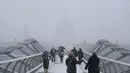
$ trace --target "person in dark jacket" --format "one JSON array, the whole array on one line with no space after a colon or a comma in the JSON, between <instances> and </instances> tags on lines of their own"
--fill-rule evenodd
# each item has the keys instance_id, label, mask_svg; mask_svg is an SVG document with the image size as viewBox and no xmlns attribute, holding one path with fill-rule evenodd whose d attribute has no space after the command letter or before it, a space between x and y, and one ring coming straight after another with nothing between
<instances>
[{"instance_id":1,"label":"person in dark jacket","mask_svg":"<svg viewBox=\"0 0 130 73\"><path fill-rule=\"evenodd\" d=\"M82 61L77 61L77 59L75 57L73 52L70 52L67 59L66 60L67 72L68 73L76 73L77 71L76 72L77 68L76 70L76 64L81 64Z\"/></svg>"},{"instance_id":2,"label":"person in dark jacket","mask_svg":"<svg viewBox=\"0 0 130 73\"><path fill-rule=\"evenodd\" d=\"M43 61L44 73L48 73L49 61L48 52L46 51L44 51L43 56Z\"/></svg>"},{"instance_id":3,"label":"person in dark jacket","mask_svg":"<svg viewBox=\"0 0 130 73\"><path fill-rule=\"evenodd\" d=\"M51 56L52 62L55 62L57 60L55 59L56 53L56 49L52 48L50 52Z\"/></svg>"},{"instance_id":4,"label":"person in dark jacket","mask_svg":"<svg viewBox=\"0 0 130 73\"><path fill-rule=\"evenodd\" d=\"M75 57L79 56L78 55L78 53L76 49L75 48L74 46L72 52L74 52Z\"/></svg>"},{"instance_id":5,"label":"person in dark jacket","mask_svg":"<svg viewBox=\"0 0 130 73\"><path fill-rule=\"evenodd\" d=\"M81 48L79 48L78 55L78 59L81 60L82 60L83 56L83 52Z\"/></svg>"},{"instance_id":6,"label":"person in dark jacket","mask_svg":"<svg viewBox=\"0 0 130 73\"><path fill-rule=\"evenodd\" d=\"M58 52L58 54L60 58L60 62L63 63L64 53L65 53L64 48L65 47L59 47Z\"/></svg>"},{"instance_id":7,"label":"person in dark jacket","mask_svg":"<svg viewBox=\"0 0 130 73\"><path fill-rule=\"evenodd\" d=\"M87 65L86 63L85 71L88 67L88 73L100 73L99 68L99 63L100 63L99 59L96 54L95 51L89 59Z\"/></svg>"}]
</instances>

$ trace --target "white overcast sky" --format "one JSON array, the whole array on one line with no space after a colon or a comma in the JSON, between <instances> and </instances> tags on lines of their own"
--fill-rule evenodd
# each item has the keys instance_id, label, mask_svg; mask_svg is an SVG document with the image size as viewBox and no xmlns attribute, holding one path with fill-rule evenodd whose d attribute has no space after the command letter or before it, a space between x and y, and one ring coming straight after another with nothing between
<instances>
[{"instance_id":1,"label":"white overcast sky","mask_svg":"<svg viewBox=\"0 0 130 73\"><path fill-rule=\"evenodd\" d=\"M91 43L95 43L97 40L102 39L107 39L111 41L114 41L119 40L119 42L127 44L130 44L130 1L128 0L0 0L0 41L11 41L15 38L18 40L23 40L24 38L24 27L28 25L28 37L33 37L39 40L54 40L56 39L56 35L60 35L59 34L55 32L59 30L56 29L61 25L62 27L62 23L60 22L63 18L64 17L63 8L68 8L68 19L69 21L67 25L68 27L65 26L65 29L70 27L68 25L72 26L73 31L75 35L69 36L73 39L71 41L76 40L80 42L86 39ZM66 31L67 32L71 34L72 32ZM65 39L68 36L64 36ZM75 36L77 37L72 37Z\"/></svg>"}]
</instances>

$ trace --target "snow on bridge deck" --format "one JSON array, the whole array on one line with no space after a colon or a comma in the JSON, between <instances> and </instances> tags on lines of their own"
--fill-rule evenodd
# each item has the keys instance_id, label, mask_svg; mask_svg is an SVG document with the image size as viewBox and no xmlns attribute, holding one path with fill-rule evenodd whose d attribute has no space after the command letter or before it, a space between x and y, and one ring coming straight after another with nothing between
<instances>
[{"instance_id":1,"label":"snow on bridge deck","mask_svg":"<svg viewBox=\"0 0 130 73\"><path fill-rule=\"evenodd\" d=\"M64 57L64 62L62 63L60 63L60 61L57 55L56 60L56 62L54 63L50 62L50 64L48 72L51 73L67 73L66 70L67 68L65 64L65 59L66 61L67 56ZM85 64L83 62L81 65L77 65L77 73L87 73L87 71L84 71ZM42 68L40 69L35 73L43 73L44 71L44 69Z\"/></svg>"}]
</instances>

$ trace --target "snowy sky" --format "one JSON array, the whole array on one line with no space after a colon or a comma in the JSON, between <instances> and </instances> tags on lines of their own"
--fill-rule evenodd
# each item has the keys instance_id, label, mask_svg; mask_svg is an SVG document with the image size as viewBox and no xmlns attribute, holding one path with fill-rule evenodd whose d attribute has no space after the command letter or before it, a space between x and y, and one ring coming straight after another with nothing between
<instances>
[{"instance_id":1,"label":"snowy sky","mask_svg":"<svg viewBox=\"0 0 130 73\"><path fill-rule=\"evenodd\" d=\"M71 39L71 41L66 41L66 43L76 40L77 40L76 43L80 43L81 42L85 39L90 43L95 43L97 40L102 39L107 39L113 42L117 41L118 39L120 43L123 43L130 44L130 1L128 0L0 0L0 41L11 41L15 38L18 40L23 40L24 38L24 27L28 25L28 37L33 37L39 40L54 40L58 38L61 40ZM62 33L65 36L58 37L55 35L62 35L58 33L57 33L59 25L63 28L69 30L63 30L62 32L70 33L66 37L66 34ZM60 21L64 18L63 8L67 8L68 10L68 22L62 22ZM62 27L62 23L63 23L64 28ZM69 23L65 25L67 26L64 26L65 23ZM62 39L65 38L67 39Z\"/></svg>"}]
</instances>

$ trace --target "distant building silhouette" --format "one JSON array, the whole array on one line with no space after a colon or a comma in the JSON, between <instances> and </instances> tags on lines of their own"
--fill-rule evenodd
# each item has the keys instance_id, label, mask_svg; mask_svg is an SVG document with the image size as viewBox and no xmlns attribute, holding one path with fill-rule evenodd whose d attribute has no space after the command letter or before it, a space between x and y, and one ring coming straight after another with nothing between
<instances>
[{"instance_id":1,"label":"distant building silhouette","mask_svg":"<svg viewBox=\"0 0 130 73\"><path fill-rule=\"evenodd\" d=\"M63 13L63 18L60 19L62 20L60 20L58 25L56 29L55 36L56 41L58 44L70 46L71 44L72 46L76 39L76 28L75 30L74 26L70 21L68 15L68 9L66 8L64 8L62 9ZM61 44L62 43L64 44Z\"/></svg>"}]
</instances>

